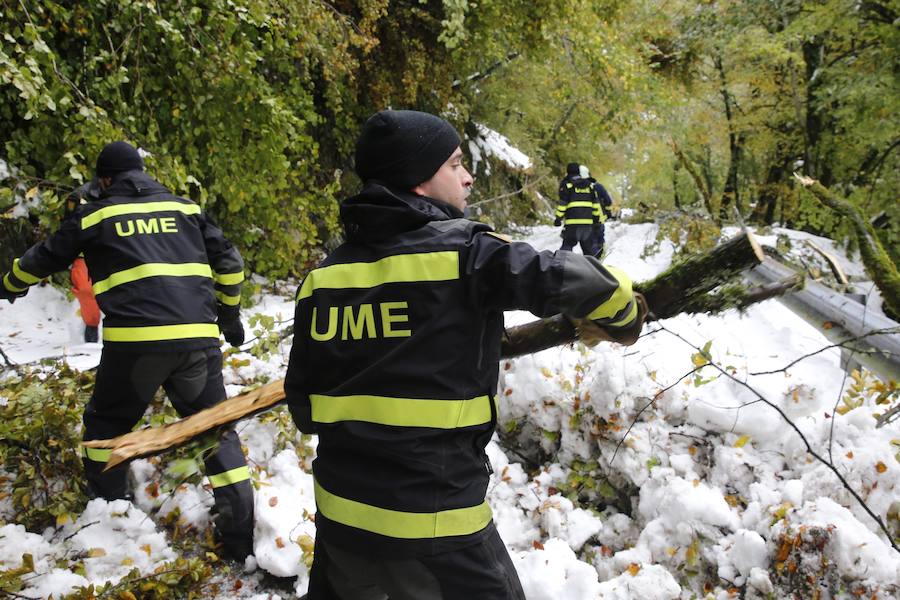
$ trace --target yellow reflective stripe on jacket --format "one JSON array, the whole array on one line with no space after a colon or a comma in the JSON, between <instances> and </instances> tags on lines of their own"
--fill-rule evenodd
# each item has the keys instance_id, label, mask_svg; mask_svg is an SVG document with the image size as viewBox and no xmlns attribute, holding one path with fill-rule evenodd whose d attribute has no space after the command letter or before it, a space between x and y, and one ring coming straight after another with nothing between
<instances>
[{"instance_id":1,"label":"yellow reflective stripe on jacket","mask_svg":"<svg viewBox=\"0 0 900 600\"><path fill-rule=\"evenodd\" d=\"M594 207L596 203L588 201L574 201L567 204L567 208L580 207Z\"/></svg>"},{"instance_id":2,"label":"yellow reflective stripe on jacket","mask_svg":"<svg viewBox=\"0 0 900 600\"><path fill-rule=\"evenodd\" d=\"M82 218L81 223L81 229L85 230L108 218L130 214L144 214L160 212L180 212L187 215L200 214L201 210L199 206L195 204L175 201L158 201L156 202L134 203L121 204L104 207Z\"/></svg>"},{"instance_id":3,"label":"yellow reflective stripe on jacket","mask_svg":"<svg viewBox=\"0 0 900 600\"><path fill-rule=\"evenodd\" d=\"M3 277L3 283L4 287L8 290L16 293L25 291L27 289L27 285L25 288L19 288L13 285L9 277L9 272Z\"/></svg>"},{"instance_id":4,"label":"yellow reflective stripe on jacket","mask_svg":"<svg viewBox=\"0 0 900 600\"><path fill-rule=\"evenodd\" d=\"M13 267L12 271L15 276L23 282L27 284L31 285L35 284L39 282L41 278L33 275L21 269L18 258L13 261Z\"/></svg>"},{"instance_id":5,"label":"yellow reflective stripe on jacket","mask_svg":"<svg viewBox=\"0 0 900 600\"><path fill-rule=\"evenodd\" d=\"M81 445L82 452L82 456L86 457L91 461L104 463L108 462L112 452L112 449L104 448L89 448Z\"/></svg>"},{"instance_id":6,"label":"yellow reflective stripe on jacket","mask_svg":"<svg viewBox=\"0 0 900 600\"><path fill-rule=\"evenodd\" d=\"M611 318L628 306L633 297L631 280L623 271L615 267L606 266L606 269L615 277L619 284L612 296L588 315L588 318L594 320Z\"/></svg>"},{"instance_id":7,"label":"yellow reflective stripe on jacket","mask_svg":"<svg viewBox=\"0 0 900 600\"><path fill-rule=\"evenodd\" d=\"M243 282L245 278L243 271L235 273L214 273L213 276L217 284L224 285L235 285Z\"/></svg>"},{"instance_id":8,"label":"yellow reflective stripe on jacket","mask_svg":"<svg viewBox=\"0 0 900 600\"><path fill-rule=\"evenodd\" d=\"M317 508L326 518L345 525L391 537L405 539L417 539L468 535L479 532L490 523L492 516L491 509L486 501L472 507L446 510L432 513L418 513L389 510L340 497L326 490L315 480L315 495Z\"/></svg>"},{"instance_id":9,"label":"yellow reflective stripe on jacket","mask_svg":"<svg viewBox=\"0 0 900 600\"><path fill-rule=\"evenodd\" d=\"M230 306L235 306L240 304L241 296L239 295L232 296L224 294L224 293L216 290L215 295L220 303Z\"/></svg>"},{"instance_id":10,"label":"yellow reflective stripe on jacket","mask_svg":"<svg viewBox=\"0 0 900 600\"><path fill-rule=\"evenodd\" d=\"M629 324L634 320L637 315L638 309L637 303L633 301L631 309L625 317L615 322L609 324L609 326L616 327L620 327L625 326Z\"/></svg>"},{"instance_id":11,"label":"yellow reflective stripe on jacket","mask_svg":"<svg viewBox=\"0 0 900 600\"><path fill-rule=\"evenodd\" d=\"M116 342L141 342L196 338L219 338L219 325L202 323L203 324L192 324L134 327L103 327L103 341Z\"/></svg>"},{"instance_id":12,"label":"yellow reflective stripe on jacket","mask_svg":"<svg viewBox=\"0 0 900 600\"><path fill-rule=\"evenodd\" d=\"M314 270L306 278L298 293L297 301L310 296L317 289L370 288L389 283L439 281L455 280L459 278L459 259L457 251L441 251L438 252L407 254L391 256L369 263L360 262L331 265Z\"/></svg>"},{"instance_id":13,"label":"yellow reflective stripe on jacket","mask_svg":"<svg viewBox=\"0 0 900 600\"><path fill-rule=\"evenodd\" d=\"M217 474L207 476L213 488L217 488L238 483L242 481L248 480L251 478L248 466L242 466Z\"/></svg>"},{"instance_id":14,"label":"yellow reflective stripe on jacket","mask_svg":"<svg viewBox=\"0 0 900 600\"><path fill-rule=\"evenodd\" d=\"M360 421L385 425L412 427L428 427L446 429L479 425L489 423L491 419L490 399L486 395L466 400L432 400L364 395L332 396L313 394L310 396L313 422L332 423L343 421Z\"/></svg>"},{"instance_id":15,"label":"yellow reflective stripe on jacket","mask_svg":"<svg viewBox=\"0 0 900 600\"><path fill-rule=\"evenodd\" d=\"M161 276L172 276L176 277L189 276L199 276L211 278L212 272L208 264L202 263L183 263L179 264L167 263L147 263L142 265L114 273L107 278L93 284L92 288L95 295L99 295L116 286L150 277Z\"/></svg>"},{"instance_id":16,"label":"yellow reflective stripe on jacket","mask_svg":"<svg viewBox=\"0 0 900 600\"><path fill-rule=\"evenodd\" d=\"M596 222L592 219L566 219L565 222L566 225L590 225Z\"/></svg>"}]
</instances>

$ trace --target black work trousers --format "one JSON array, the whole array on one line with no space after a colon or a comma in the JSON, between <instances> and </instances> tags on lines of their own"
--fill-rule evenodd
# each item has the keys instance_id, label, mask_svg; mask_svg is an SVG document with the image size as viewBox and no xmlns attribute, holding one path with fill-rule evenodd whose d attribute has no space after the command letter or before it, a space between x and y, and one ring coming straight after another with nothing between
<instances>
[{"instance_id":1,"label":"black work trousers","mask_svg":"<svg viewBox=\"0 0 900 600\"><path fill-rule=\"evenodd\" d=\"M188 352L152 353L130 353L103 348L92 397L83 413L84 440L107 439L129 432L141 418L160 386L164 388L176 411L183 417L215 405L226 398L222 374L222 354L217 346ZM216 512L215 524L227 551L239 557L252 552L253 516L254 512L252 485L238 435L233 429L229 428L220 435L218 447L205 458L206 473L212 485ZM110 500L127 497L127 469L122 467L102 472L110 451L83 448L83 460L90 494Z\"/></svg>"},{"instance_id":2,"label":"black work trousers","mask_svg":"<svg viewBox=\"0 0 900 600\"><path fill-rule=\"evenodd\" d=\"M585 256L594 256L594 243L593 226L589 224L583 225L569 225L564 228L562 236L563 241L560 250L572 251L576 244L580 245L582 252Z\"/></svg>"},{"instance_id":3,"label":"black work trousers","mask_svg":"<svg viewBox=\"0 0 900 600\"><path fill-rule=\"evenodd\" d=\"M492 522L492 532L482 541L462 549L426 557L392 560L389 556L376 557L352 553L316 538L314 560L310 576L309 600L526 600L515 568L495 527Z\"/></svg>"}]
</instances>

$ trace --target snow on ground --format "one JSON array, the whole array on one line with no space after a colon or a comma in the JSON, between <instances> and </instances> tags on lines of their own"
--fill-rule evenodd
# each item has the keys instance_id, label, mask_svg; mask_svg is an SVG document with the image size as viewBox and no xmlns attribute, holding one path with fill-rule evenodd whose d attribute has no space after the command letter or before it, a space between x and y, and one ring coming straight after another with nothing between
<instances>
[{"instance_id":1,"label":"snow on ground","mask_svg":"<svg viewBox=\"0 0 900 600\"><path fill-rule=\"evenodd\" d=\"M833 454L836 467L882 521L895 520L900 506L900 466L895 458L897 427L873 428L878 407L869 400L842 416L833 412L845 383L837 349L820 352L781 372L793 360L829 345L821 333L775 301L767 301L739 314L681 316L645 327L645 335L633 347L579 345L552 349L501 364L499 429L541 448L552 459L530 476L520 459L494 440L487 449L494 471L488 493L497 526L510 551L529 599L666 599L698 597L734 598L731 589L745 586L749 597L777 596L795 554L784 555L808 531L826 531L817 564L827 561L833 575L880 599L899 593L900 559L871 519L824 465L812 458L798 434L773 407L791 418L819 455ZM207 480L155 495L152 483L166 461L138 460L131 467L136 496L135 503L92 501L82 515L59 531L29 532L12 523L0 527L0 571L18 567L25 551L33 555L37 572L21 595L59 597L76 586L115 580L135 566L147 574L175 554L160 521L177 507L183 521L201 530L208 522L212 496ZM300 596L308 586L308 562L315 532L311 467L316 440L299 436L270 415L238 425L256 484L255 559L248 560L248 572L257 567L257 585L247 585L239 597L267 597L259 572L294 578L293 589ZM11 360L25 363L46 356L64 356L80 369L97 363L100 344L83 344L76 305L48 285L13 304L0 304L0 345ZM608 224L606 263L622 268L638 281L651 278L669 266L675 248L664 242L656 254L641 259L644 248L656 238L655 225ZM245 386L283 376L290 339L264 361L242 351L227 356L225 378L230 395ZM244 319L261 312L286 326L293 312L290 290L283 295L264 295ZM556 249L560 242L557 228L537 227L527 239L541 249ZM696 365L693 355L708 343L710 357L734 378L719 376L711 366L685 377ZM56 567L58 560L77 552L87 553L84 576ZM600 482L601 499L580 503L574 489ZM861 273L858 264L832 246L849 273ZM507 327L533 319L526 312L507 314ZM626 507L612 498L620 488L635 497Z\"/></svg>"}]
</instances>

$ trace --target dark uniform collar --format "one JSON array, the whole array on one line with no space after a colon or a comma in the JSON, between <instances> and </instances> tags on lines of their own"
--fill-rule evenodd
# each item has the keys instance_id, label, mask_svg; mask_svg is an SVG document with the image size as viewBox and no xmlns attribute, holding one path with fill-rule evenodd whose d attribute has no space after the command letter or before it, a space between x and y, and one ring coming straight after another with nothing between
<instances>
[{"instance_id":1,"label":"dark uniform collar","mask_svg":"<svg viewBox=\"0 0 900 600\"><path fill-rule=\"evenodd\" d=\"M363 242L383 240L403 232L417 229L432 221L437 221L462 218L464 214L456 208L442 201L423 196L410 192L396 189L376 180L369 180L360 193L343 201L340 208L340 215L348 241Z\"/></svg>"}]
</instances>

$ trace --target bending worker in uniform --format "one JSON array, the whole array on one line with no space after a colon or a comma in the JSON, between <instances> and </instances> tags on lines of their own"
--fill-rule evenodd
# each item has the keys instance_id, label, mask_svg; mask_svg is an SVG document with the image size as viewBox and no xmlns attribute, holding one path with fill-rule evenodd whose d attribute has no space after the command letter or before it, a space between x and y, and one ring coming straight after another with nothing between
<instances>
[{"instance_id":1,"label":"bending worker in uniform","mask_svg":"<svg viewBox=\"0 0 900 600\"><path fill-rule=\"evenodd\" d=\"M485 225L462 218L473 179L462 164L459 134L443 119L421 112L388 110L368 119L357 142L355 169L365 184L361 192L340 204L346 241L304 279L297 296L294 340L285 382L288 406L299 429L319 436L314 470L317 532L309 599L390 600L524 599L517 573L495 527L485 497L491 469L485 450L497 423L497 384L504 309L526 309L541 317L558 313L595 320L622 341L635 341L647 307L633 296L629 279L622 272L570 252L538 252L526 243L510 243Z\"/></svg>"},{"instance_id":2,"label":"bending worker in uniform","mask_svg":"<svg viewBox=\"0 0 900 600\"><path fill-rule=\"evenodd\" d=\"M12 300L26 294L29 286L66 267L82 252L93 282L93 291L105 316L102 353L93 393L84 413L84 440L111 438L127 432L138 422L161 385L179 414L185 417L225 399L219 338L220 329L231 346L242 344L244 335L239 316L240 287L244 277L242 258L212 220L192 201L177 197L143 171L143 161L135 148L123 141L105 145L97 159L96 174L100 188L99 197L78 207L54 235L30 248L2 278L0 297ZM231 557L241 559L252 552L253 500L251 481L237 434L231 428L222 434L217 449L204 460L215 499L217 533ZM126 468L101 473L110 451L82 448L89 494L110 500L128 497Z\"/></svg>"},{"instance_id":3,"label":"bending worker in uniform","mask_svg":"<svg viewBox=\"0 0 900 600\"><path fill-rule=\"evenodd\" d=\"M589 180L581 177L580 166L576 163L568 163L567 168L567 176L561 181L558 193L559 197L559 202L556 210L554 224L556 226L564 225L563 234L563 241L560 249L570 251L579 244L584 255L594 255L594 227L599 221L601 211L599 201L593 186Z\"/></svg>"}]
</instances>

